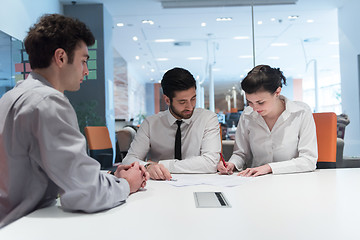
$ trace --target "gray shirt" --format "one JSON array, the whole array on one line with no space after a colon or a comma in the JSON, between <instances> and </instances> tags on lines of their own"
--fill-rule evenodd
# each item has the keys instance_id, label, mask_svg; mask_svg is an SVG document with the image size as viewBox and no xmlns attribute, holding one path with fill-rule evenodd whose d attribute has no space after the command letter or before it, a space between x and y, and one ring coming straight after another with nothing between
<instances>
[{"instance_id":1,"label":"gray shirt","mask_svg":"<svg viewBox=\"0 0 360 240\"><path fill-rule=\"evenodd\" d=\"M220 158L221 146L221 142L218 119L216 114L208 110L199 108L194 110L192 117L188 119L182 119L181 130L182 155L183 160L174 159L174 153L175 137L177 129L176 119L168 110L146 118L140 127L123 162L123 163L128 164L138 160L142 165L149 152L148 158L153 161L161 163L172 173L212 173L216 172L217 164Z\"/></svg>"},{"instance_id":2,"label":"gray shirt","mask_svg":"<svg viewBox=\"0 0 360 240\"><path fill-rule=\"evenodd\" d=\"M85 138L79 131L75 112L65 95L52 87L43 77L35 73L31 73L27 79L18 83L16 87L4 95L0 100L0 219L0 228L5 225L29 213L35 209L51 205L59 194L62 207L66 210L78 210L88 212L95 212L116 206L124 202L130 191L128 182L124 179L119 179L109 174L100 172L100 166L98 162L87 155Z\"/></svg>"}]
</instances>

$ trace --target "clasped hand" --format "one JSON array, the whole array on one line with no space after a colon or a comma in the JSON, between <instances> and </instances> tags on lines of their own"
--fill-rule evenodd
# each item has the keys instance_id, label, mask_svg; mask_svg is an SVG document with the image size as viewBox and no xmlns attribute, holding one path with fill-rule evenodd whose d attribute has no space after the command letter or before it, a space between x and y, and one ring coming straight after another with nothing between
<instances>
[{"instance_id":1,"label":"clasped hand","mask_svg":"<svg viewBox=\"0 0 360 240\"><path fill-rule=\"evenodd\" d=\"M130 188L130 193L133 193L146 186L146 182L150 177L149 173L148 173L144 167L137 162L135 162L130 165L119 165L116 170L114 174L117 177L126 179L129 184Z\"/></svg>"}]
</instances>

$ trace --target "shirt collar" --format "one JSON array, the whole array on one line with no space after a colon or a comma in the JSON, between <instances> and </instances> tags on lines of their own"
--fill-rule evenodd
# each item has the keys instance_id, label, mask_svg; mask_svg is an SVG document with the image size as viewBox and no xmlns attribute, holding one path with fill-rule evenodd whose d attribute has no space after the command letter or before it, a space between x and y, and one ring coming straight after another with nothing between
<instances>
[{"instance_id":1,"label":"shirt collar","mask_svg":"<svg viewBox=\"0 0 360 240\"><path fill-rule=\"evenodd\" d=\"M54 88L51 83L46 80L43 76L35 72L31 72L28 76L27 79L30 79L37 80L44 84L45 85L49 86L50 87Z\"/></svg>"},{"instance_id":2,"label":"shirt collar","mask_svg":"<svg viewBox=\"0 0 360 240\"><path fill-rule=\"evenodd\" d=\"M298 112L302 110L302 108L300 107L295 103L284 96L282 95L279 96L280 99L285 101L285 109L283 113L281 114L284 116L288 116L292 113ZM256 112L250 107L246 107L243 113L243 114L251 116L254 118L257 118L261 116L261 115Z\"/></svg>"}]
</instances>

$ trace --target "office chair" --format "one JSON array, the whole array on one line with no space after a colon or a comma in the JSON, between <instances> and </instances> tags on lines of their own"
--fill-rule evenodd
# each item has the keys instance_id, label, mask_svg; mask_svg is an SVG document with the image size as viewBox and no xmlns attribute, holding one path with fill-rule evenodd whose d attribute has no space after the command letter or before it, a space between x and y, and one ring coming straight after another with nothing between
<instances>
[{"instance_id":1,"label":"office chair","mask_svg":"<svg viewBox=\"0 0 360 240\"><path fill-rule=\"evenodd\" d=\"M112 145L107 127L105 126L88 126L84 128L89 150L89 155L100 163L101 167L101 169L112 169L113 165L113 152Z\"/></svg>"},{"instance_id":2,"label":"office chair","mask_svg":"<svg viewBox=\"0 0 360 240\"><path fill-rule=\"evenodd\" d=\"M321 113L313 113L313 115L316 127L316 131L318 148L318 155L317 168L336 168L336 161L337 139L337 117L335 113L331 112L325 112Z\"/></svg>"},{"instance_id":3,"label":"office chair","mask_svg":"<svg viewBox=\"0 0 360 240\"><path fill-rule=\"evenodd\" d=\"M135 136L136 132L134 128L130 127L125 127L116 132L117 142L117 156L116 162L120 162L125 157Z\"/></svg>"}]
</instances>

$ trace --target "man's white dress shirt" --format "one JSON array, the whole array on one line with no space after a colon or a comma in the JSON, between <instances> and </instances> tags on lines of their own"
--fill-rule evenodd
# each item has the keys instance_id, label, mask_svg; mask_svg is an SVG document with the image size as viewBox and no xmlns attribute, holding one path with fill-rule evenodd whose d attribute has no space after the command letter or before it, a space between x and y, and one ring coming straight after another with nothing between
<instances>
[{"instance_id":1,"label":"man's white dress shirt","mask_svg":"<svg viewBox=\"0 0 360 240\"><path fill-rule=\"evenodd\" d=\"M217 164L220 158L221 144L218 119L215 113L205 109L195 109L192 117L188 119L183 119L181 126L182 160L175 159L174 154L175 136L177 129L176 119L168 110L146 118L139 128L127 154L123 161L124 164L129 164L137 160L144 165L147 155L149 160L163 164L171 173L212 173L216 172Z\"/></svg>"},{"instance_id":2,"label":"man's white dress shirt","mask_svg":"<svg viewBox=\"0 0 360 240\"><path fill-rule=\"evenodd\" d=\"M316 128L312 113L308 105L302 102L291 101L283 96L279 97L285 101L285 110L278 118L272 130L270 131L263 117L250 107L246 107L242 114L238 123L233 154L229 161L235 164L236 168L240 170L250 167L257 167L265 164L269 164L274 174L311 171L315 170L318 156L317 151L317 147Z\"/></svg>"}]
</instances>

